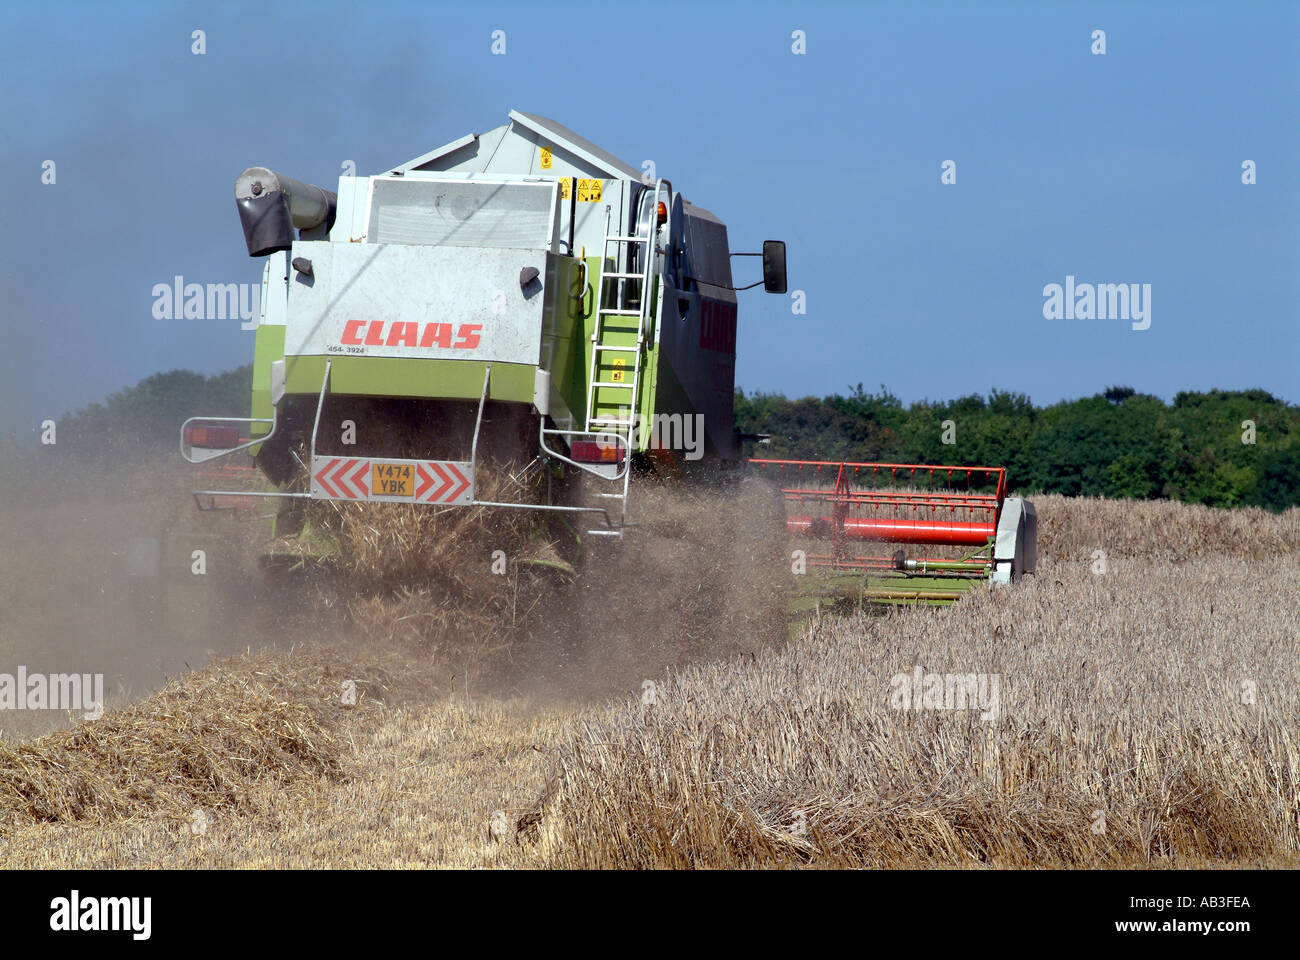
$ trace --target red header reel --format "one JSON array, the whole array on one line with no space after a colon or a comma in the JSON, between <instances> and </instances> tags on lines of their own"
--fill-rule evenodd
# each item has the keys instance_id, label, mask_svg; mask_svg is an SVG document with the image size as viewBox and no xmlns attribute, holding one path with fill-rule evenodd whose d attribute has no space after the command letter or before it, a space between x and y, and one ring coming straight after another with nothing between
<instances>
[{"instance_id":1,"label":"red header reel","mask_svg":"<svg viewBox=\"0 0 1300 960\"><path fill-rule=\"evenodd\" d=\"M962 548L954 552L969 555L989 545L996 537L999 516L1006 496L1006 468L965 466L752 459L749 463L778 482L787 506L787 532L805 539L830 542L830 554L808 554L808 564L846 569L902 569L917 563L950 573L979 575L987 561L967 562L959 556L906 559L901 549L891 556L858 556L849 546L858 541Z\"/></svg>"}]
</instances>

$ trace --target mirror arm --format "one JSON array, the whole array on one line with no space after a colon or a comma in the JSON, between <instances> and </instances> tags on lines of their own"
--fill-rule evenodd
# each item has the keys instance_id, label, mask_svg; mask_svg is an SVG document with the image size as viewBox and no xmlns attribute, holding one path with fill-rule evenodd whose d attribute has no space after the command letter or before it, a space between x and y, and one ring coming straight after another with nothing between
<instances>
[{"instance_id":1,"label":"mirror arm","mask_svg":"<svg viewBox=\"0 0 1300 960\"><path fill-rule=\"evenodd\" d=\"M686 279L692 280L699 284L703 284L734 292L747 290L757 286L762 285L765 281L761 280L749 285L741 287L736 287L711 281L704 280L697 277L686 275ZM732 254L735 255L762 255L760 254Z\"/></svg>"}]
</instances>

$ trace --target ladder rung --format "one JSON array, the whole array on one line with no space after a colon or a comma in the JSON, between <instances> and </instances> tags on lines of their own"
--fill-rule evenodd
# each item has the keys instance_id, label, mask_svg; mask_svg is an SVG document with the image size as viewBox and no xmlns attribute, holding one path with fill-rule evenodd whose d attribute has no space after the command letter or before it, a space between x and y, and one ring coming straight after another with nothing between
<instances>
[{"instance_id":1,"label":"ladder rung","mask_svg":"<svg viewBox=\"0 0 1300 960\"><path fill-rule=\"evenodd\" d=\"M649 242L650 237L645 237L613 235L605 235L605 242L627 242L644 243Z\"/></svg>"},{"instance_id":2,"label":"ladder rung","mask_svg":"<svg viewBox=\"0 0 1300 960\"><path fill-rule=\"evenodd\" d=\"M613 272L607 272L602 275L602 279L644 279L643 273Z\"/></svg>"},{"instance_id":3,"label":"ladder rung","mask_svg":"<svg viewBox=\"0 0 1300 960\"><path fill-rule=\"evenodd\" d=\"M592 387L603 388L612 388L633 389L633 385L631 383L619 382L607 382L597 381L592 383Z\"/></svg>"},{"instance_id":4,"label":"ladder rung","mask_svg":"<svg viewBox=\"0 0 1300 960\"><path fill-rule=\"evenodd\" d=\"M612 418L591 418L589 422L593 424L628 426L634 425L635 420ZM590 432L597 432L595 431L587 431Z\"/></svg>"},{"instance_id":5,"label":"ladder rung","mask_svg":"<svg viewBox=\"0 0 1300 960\"><path fill-rule=\"evenodd\" d=\"M639 319L640 315L639 312L633 312L626 308L601 308L598 312L602 315L614 315L627 317L631 319Z\"/></svg>"},{"instance_id":6,"label":"ladder rung","mask_svg":"<svg viewBox=\"0 0 1300 960\"><path fill-rule=\"evenodd\" d=\"M603 351L626 352L638 352L640 347L632 347L618 346L595 343L593 349Z\"/></svg>"}]
</instances>

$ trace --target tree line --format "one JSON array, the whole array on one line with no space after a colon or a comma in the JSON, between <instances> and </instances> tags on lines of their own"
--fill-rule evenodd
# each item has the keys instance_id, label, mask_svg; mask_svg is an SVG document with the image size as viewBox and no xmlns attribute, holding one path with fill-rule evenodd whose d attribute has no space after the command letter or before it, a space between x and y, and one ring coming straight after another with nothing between
<instances>
[{"instance_id":1,"label":"tree line","mask_svg":"<svg viewBox=\"0 0 1300 960\"><path fill-rule=\"evenodd\" d=\"M735 419L740 432L771 435L756 455L763 457L1006 467L1012 490L1121 498L1169 498L1219 507L1254 505L1276 510L1300 504L1300 409L1262 390L1179 392L1170 404L1126 386L1111 387L1096 395L1037 408L1026 395L998 390L945 401L906 404L883 387L875 394L858 385L847 395L794 399L771 393L735 393Z\"/></svg>"},{"instance_id":2,"label":"tree line","mask_svg":"<svg viewBox=\"0 0 1300 960\"><path fill-rule=\"evenodd\" d=\"M790 399L780 394L735 392L735 422L741 433L770 435L770 442L757 447L754 455L778 458L1006 467L1013 490L1122 498L1170 498L1220 507L1254 505L1277 510L1300 504L1300 409L1262 390L1179 392L1170 403L1127 387L1111 387L1093 396L1037 407L1026 395L998 390L942 401L903 402L884 387L873 394L859 384L848 394ZM111 468L129 457L154 456L176 448L180 423L193 414L248 416L252 370L248 365L213 377L182 370L159 373L57 421L57 443L42 459L75 463L80 467ZM13 466L25 456L10 442L0 458Z\"/></svg>"}]
</instances>

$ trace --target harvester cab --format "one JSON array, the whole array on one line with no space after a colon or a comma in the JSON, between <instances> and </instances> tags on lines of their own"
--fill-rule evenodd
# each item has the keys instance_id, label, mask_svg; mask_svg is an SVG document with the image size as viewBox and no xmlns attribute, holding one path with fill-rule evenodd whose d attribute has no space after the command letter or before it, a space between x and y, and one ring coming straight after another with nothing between
<instances>
[{"instance_id":1,"label":"harvester cab","mask_svg":"<svg viewBox=\"0 0 1300 960\"><path fill-rule=\"evenodd\" d=\"M647 180L641 172L550 119L511 110L507 123L487 133L468 135L374 176L341 176L336 193L253 166L234 185L249 256L265 258L261 315L256 334L251 418L192 418L182 427L181 452L193 463L245 450L278 489L259 494L274 498L520 507L583 513L590 534L622 537L627 521L629 480L634 462L678 473L688 460L739 461L741 447L732 423L737 313L726 227L714 214L689 202L666 179ZM482 500L476 485L483 456L497 453L594 478L594 503L511 503ZM785 292L785 245L769 240L762 255L766 290ZM222 497L247 491L197 490L199 506L215 506Z\"/></svg>"}]
</instances>

